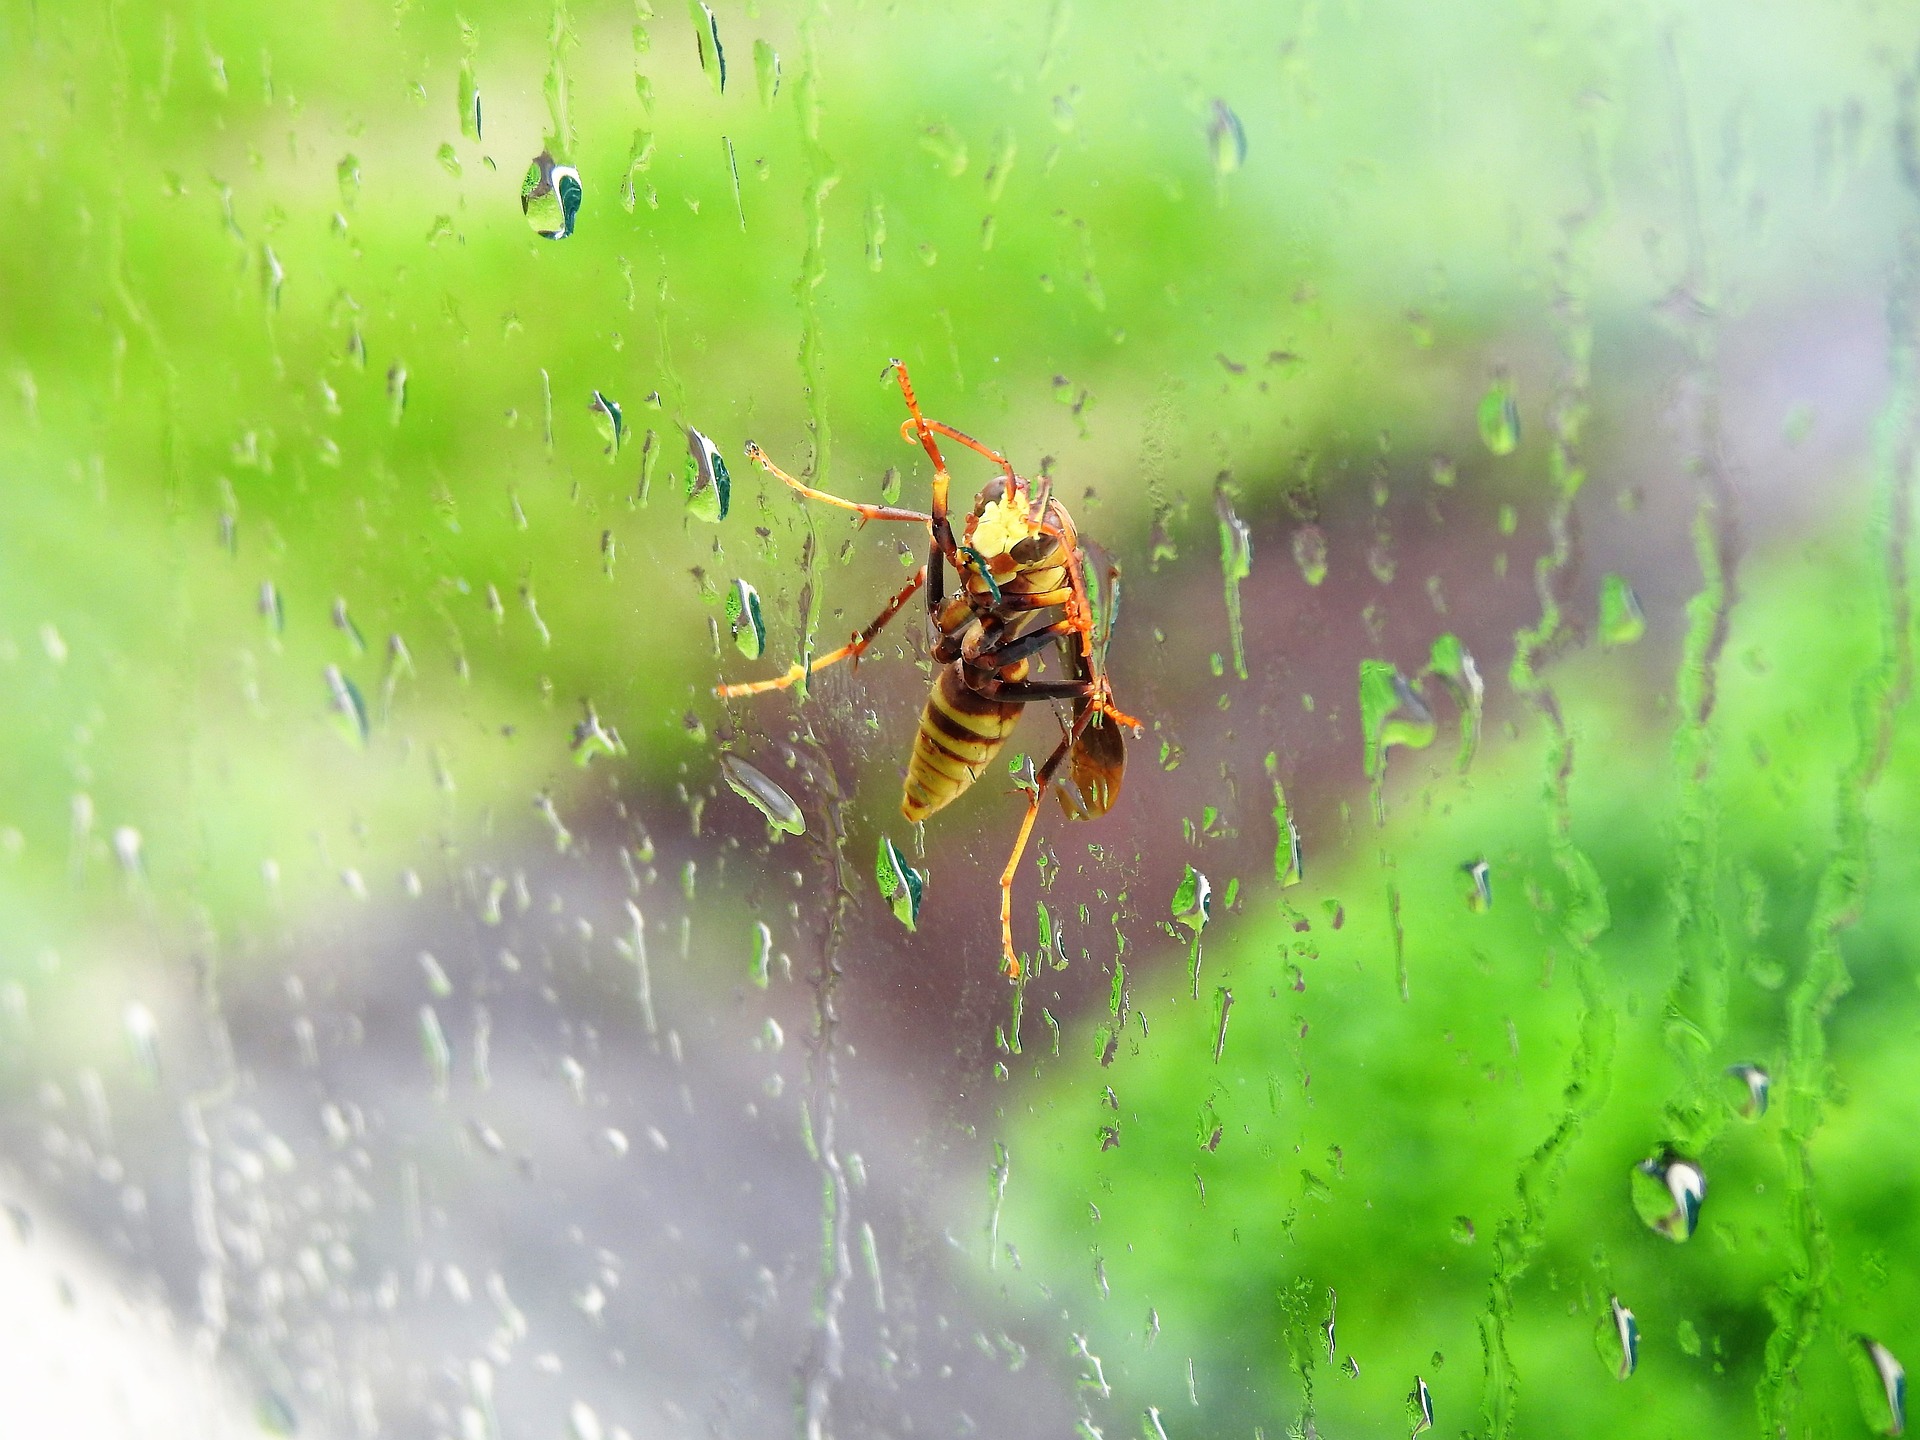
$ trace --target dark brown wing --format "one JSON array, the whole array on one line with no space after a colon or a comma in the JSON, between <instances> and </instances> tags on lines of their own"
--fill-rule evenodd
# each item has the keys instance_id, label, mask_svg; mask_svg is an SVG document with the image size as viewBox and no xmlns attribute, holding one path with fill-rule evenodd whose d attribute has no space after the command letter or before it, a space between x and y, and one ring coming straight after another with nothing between
<instances>
[{"instance_id":1,"label":"dark brown wing","mask_svg":"<svg viewBox=\"0 0 1920 1440\"><path fill-rule=\"evenodd\" d=\"M1064 813L1071 819L1083 820L1103 817L1118 799L1126 760L1123 727L1097 712L1089 718L1071 752L1066 774L1056 779L1054 788Z\"/></svg>"}]
</instances>

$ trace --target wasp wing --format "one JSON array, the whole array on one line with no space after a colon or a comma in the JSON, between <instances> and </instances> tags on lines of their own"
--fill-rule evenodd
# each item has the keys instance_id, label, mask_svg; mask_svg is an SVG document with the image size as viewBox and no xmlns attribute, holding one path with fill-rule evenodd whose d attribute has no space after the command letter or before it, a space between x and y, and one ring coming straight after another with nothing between
<instances>
[{"instance_id":1,"label":"wasp wing","mask_svg":"<svg viewBox=\"0 0 1920 1440\"><path fill-rule=\"evenodd\" d=\"M1071 819L1085 820L1103 817L1117 800L1123 778L1126 756L1123 727L1097 711L1087 718L1070 752L1066 775L1056 778L1054 789L1064 813Z\"/></svg>"}]
</instances>

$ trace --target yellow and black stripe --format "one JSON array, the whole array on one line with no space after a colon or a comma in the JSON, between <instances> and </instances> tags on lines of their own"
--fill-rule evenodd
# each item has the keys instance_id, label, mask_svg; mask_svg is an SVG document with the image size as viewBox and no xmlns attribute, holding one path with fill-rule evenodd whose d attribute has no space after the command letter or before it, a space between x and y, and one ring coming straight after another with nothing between
<instances>
[{"instance_id":1,"label":"yellow and black stripe","mask_svg":"<svg viewBox=\"0 0 1920 1440\"><path fill-rule=\"evenodd\" d=\"M958 797L978 778L1009 737L1023 708L1020 703L991 700L967 688L961 663L955 662L941 667L922 713L904 785L902 813L909 822L920 822ZM1016 680L1025 677L1027 665L1023 660L1002 672L1005 679Z\"/></svg>"}]
</instances>

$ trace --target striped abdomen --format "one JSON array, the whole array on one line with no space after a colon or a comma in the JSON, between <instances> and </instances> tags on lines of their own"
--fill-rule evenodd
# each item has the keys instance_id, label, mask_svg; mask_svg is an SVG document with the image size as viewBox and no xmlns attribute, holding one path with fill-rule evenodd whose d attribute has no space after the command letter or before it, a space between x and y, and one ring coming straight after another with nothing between
<instances>
[{"instance_id":1,"label":"striped abdomen","mask_svg":"<svg viewBox=\"0 0 1920 1440\"><path fill-rule=\"evenodd\" d=\"M950 802L974 782L1007 740L1023 708L1019 703L989 700L966 687L961 663L956 662L941 666L923 711L908 767L901 810L907 820L918 823ZM1008 680L1023 678L1027 667L1024 660L1002 672Z\"/></svg>"}]
</instances>

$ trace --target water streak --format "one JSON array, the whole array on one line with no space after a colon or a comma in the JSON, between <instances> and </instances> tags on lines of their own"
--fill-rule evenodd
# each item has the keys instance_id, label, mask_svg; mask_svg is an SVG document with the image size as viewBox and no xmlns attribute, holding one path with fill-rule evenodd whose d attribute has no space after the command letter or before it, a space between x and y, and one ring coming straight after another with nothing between
<instances>
[{"instance_id":1,"label":"water streak","mask_svg":"<svg viewBox=\"0 0 1920 1440\"><path fill-rule=\"evenodd\" d=\"M1788 998L1788 1061L1781 1082L1786 1112L1787 1270L1767 1296L1775 1327L1766 1344L1764 1373L1755 1390L1759 1419L1768 1433L1798 1433L1815 1421L1803 1412L1798 1372L1820 1332L1833 1287L1832 1243L1814 1191L1813 1143L1831 1094L1825 1022L1852 982L1841 946L1842 935L1858 921L1869 896L1872 834L1869 805L1886 770L1896 719L1911 690L1913 666L1909 551L1916 465L1920 462L1920 223L1910 220L1904 231L1889 303L1891 394L1881 421L1872 534L1883 538L1877 577L1881 618L1881 652L1860 677L1854 693L1858 751L1838 776L1833 845L1816 887L1805 965ZM1901 78L1897 132L1901 176L1912 198L1920 203L1920 62Z\"/></svg>"},{"instance_id":2,"label":"water streak","mask_svg":"<svg viewBox=\"0 0 1920 1440\"><path fill-rule=\"evenodd\" d=\"M1520 1382L1507 1344L1516 1288L1543 1244L1547 1220L1576 1142L1609 1092L1617 1023L1592 947L1611 922L1605 889L1589 857L1573 842L1570 791L1576 747L1555 690L1537 668L1564 631L1562 588L1575 556L1571 524L1576 497L1586 478L1580 447L1588 405L1592 331L1587 305L1589 254L1607 203L1599 140L1589 124L1580 135L1591 189L1587 207L1568 217L1557 261L1554 311L1565 359L1553 415L1549 468L1555 497L1548 521L1550 548L1535 565L1535 583L1542 610L1537 625L1517 632L1509 683L1540 714L1547 736L1546 798L1549 850L1569 889L1562 932L1570 950L1579 1003L1576 1037L1558 1115L1547 1135L1522 1162L1515 1180L1515 1206L1501 1220L1493 1236L1494 1262L1487 1310L1480 1322L1484 1372L1482 1414L1495 1440L1513 1434Z\"/></svg>"}]
</instances>

